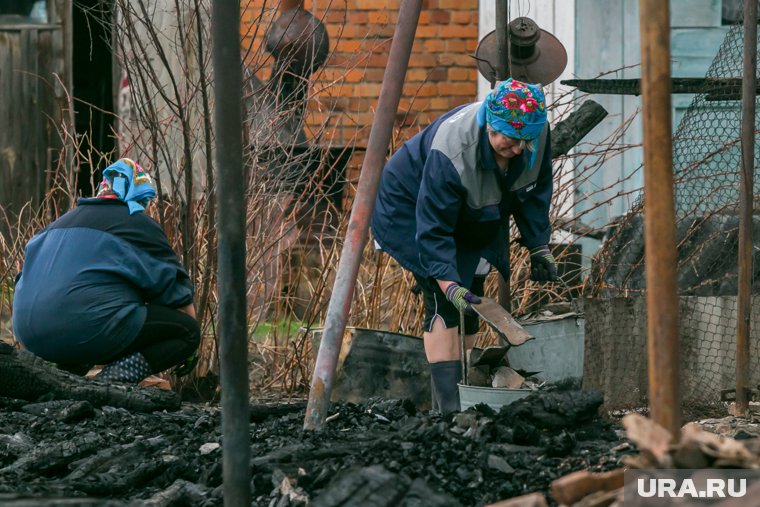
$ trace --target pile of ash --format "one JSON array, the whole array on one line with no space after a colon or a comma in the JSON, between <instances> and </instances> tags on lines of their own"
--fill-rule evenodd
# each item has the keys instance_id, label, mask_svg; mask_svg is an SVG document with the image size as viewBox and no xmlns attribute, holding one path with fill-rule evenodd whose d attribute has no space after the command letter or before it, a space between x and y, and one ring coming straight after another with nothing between
<instances>
[{"instance_id":1,"label":"pile of ash","mask_svg":"<svg viewBox=\"0 0 760 507\"><path fill-rule=\"evenodd\" d=\"M360 404L335 403L322 429L312 432L302 430L306 403L255 405L251 407L251 484L253 505L280 507L310 504L314 506L483 505L535 491L547 492L551 481L574 470L601 471L618 468L623 453L633 452L616 424L598 416L602 395L596 390L539 391L496 412L483 405L446 418L417 411L409 401L372 399ZM0 503L8 505L34 498L43 505L95 505L222 505L222 457L221 412L218 406L185 405L177 412L134 413L122 408L93 408L87 401L59 401L36 403L0 398Z\"/></svg>"}]
</instances>

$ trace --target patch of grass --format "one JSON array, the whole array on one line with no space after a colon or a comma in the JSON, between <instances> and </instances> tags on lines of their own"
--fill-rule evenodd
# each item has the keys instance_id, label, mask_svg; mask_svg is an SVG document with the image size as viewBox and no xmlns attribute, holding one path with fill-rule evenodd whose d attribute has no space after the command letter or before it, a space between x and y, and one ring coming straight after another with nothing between
<instances>
[{"instance_id":1,"label":"patch of grass","mask_svg":"<svg viewBox=\"0 0 760 507\"><path fill-rule=\"evenodd\" d=\"M289 338L294 337L298 334L300 329L303 324L301 321L292 319L284 319L273 322L260 322L256 325L251 334L252 338L258 342L263 342L266 338L271 336L275 338Z\"/></svg>"}]
</instances>

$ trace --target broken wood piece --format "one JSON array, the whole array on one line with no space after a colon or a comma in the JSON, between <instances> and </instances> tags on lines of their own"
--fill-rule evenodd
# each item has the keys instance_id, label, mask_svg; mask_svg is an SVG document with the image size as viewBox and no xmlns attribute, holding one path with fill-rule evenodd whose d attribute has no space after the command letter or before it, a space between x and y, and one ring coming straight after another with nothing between
<instances>
[{"instance_id":1,"label":"broken wood piece","mask_svg":"<svg viewBox=\"0 0 760 507\"><path fill-rule=\"evenodd\" d=\"M681 439L680 446L688 445L695 446L717 466L724 468L751 468L760 467L760 458L752 453L739 441L729 437L725 437L705 431L697 424L689 423L681 431Z\"/></svg>"},{"instance_id":2,"label":"broken wood piece","mask_svg":"<svg viewBox=\"0 0 760 507\"><path fill-rule=\"evenodd\" d=\"M484 349L474 348L471 351L471 356L470 366L487 366L494 368L502 366L504 357L505 357L508 349L507 347L491 346Z\"/></svg>"},{"instance_id":3,"label":"broken wood piece","mask_svg":"<svg viewBox=\"0 0 760 507\"><path fill-rule=\"evenodd\" d=\"M524 378L514 370L512 368L505 366L497 367L493 374L492 387L497 388L519 389L523 386Z\"/></svg>"},{"instance_id":4,"label":"broken wood piece","mask_svg":"<svg viewBox=\"0 0 760 507\"><path fill-rule=\"evenodd\" d=\"M471 306L479 316L508 344L514 346L519 346L526 342L535 338L529 333L495 300L487 297L482 297L480 303Z\"/></svg>"},{"instance_id":5,"label":"broken wood piece","mask_svg":"<svg viewBox=\"0 0 760 507\"><path fill-rule=\"evenodd\" d=\"M505 500L490 504L485 507L547 507L547 503L545 497L542 493L533 493Z\"/></svg>"},{"instance_id":6,"label":"broken wood piece","mask_svg":"<svg viewBox=\"0 0 760 507\"><path fill-rule=\"evenodd\" d=\"M665 465L670 463L670 458L668 452L674 436L666 429L650 419L638 414L629 414L622 418L622 423L627 432L628 438L635 443L642 453L648 453L654 458L655 462L661 465Z\"/></svg>"},{"instance_id":7,"label":"broken wood piece","mask_svg":"<svg viewBox=\"0 0 760 507\"><path fill-rule=\"evenodd\" d=\"M617 502L622 502L623 496L623 488L610 491L600 491L590 494L574 504L573 507L607 507L616 503Z\"/></svg>"},{"instance_id":8,"label":"broken wood piece","mask_svg":"<svg viewBox=\"0 0 760 507\"><path fill-rule=\"evenodd\" d=\"M624 469L621 468L610 472L592 473L585 470L574 472L557 479L551 483L550 489L553 497L559 504L568 505L572 505L593 493L600 491L609 491L616 490L624 486Z\"/></svg>"},{"instance_id":9,"label":"broken wood piece","mask_svg":"<svg viewBox=\"0 0 760 507\"><path fill-rule=\"evenodd\" d=\"M475 366L468 368L468 376L467 381L469 386L484 387L491 387L491 379L490 368L487 366Z\"/></svg>"},{"instance_id":10,"label":"broken wood piece","mask_svg":"<svg viewBox=\"0 0 760 507\"><path fill-rule=\"evenodd\" d=\"M136 412L151 412L163 410L177 411L182 403L178 393L161 389L144 389L133 385L119 384L110 384L73 375L57 368L52 364L24 350L16 349L4 343L0 343L0 396L30 401L71 400L86 400L96 407L101 407L107 405L124 408Z\"/></svg>"}]
</instances>

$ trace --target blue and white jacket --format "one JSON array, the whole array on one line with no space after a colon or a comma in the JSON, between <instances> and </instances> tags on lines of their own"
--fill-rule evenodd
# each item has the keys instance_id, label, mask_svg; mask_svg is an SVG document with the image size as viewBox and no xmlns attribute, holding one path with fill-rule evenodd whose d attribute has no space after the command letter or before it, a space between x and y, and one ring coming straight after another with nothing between
<instances>
[{"instance_id":1,"label":"blue and white jacket","mask_svg":"<svg viewBox=\"0 0 760 507\"><path fill-rule=\"evenodd\" d=\"M399 262L401 266L423 277L455 281L465 286L470 286L480 258L485 258L505 276L509 274L507 251L508 242L507 219L511 214L520 232L522 244L528 249L549 243L550 235L549 209L553 190L550 135L547 123L541 138L536 141L536 162L530 167L531 153L527 150L510 161L506 175L499 169L492 152L485 127L479 127L476 120L480 102L459 107L445 114L405 143L391 158L384 169L372 219L372 233L380 247Z\"/></svg>"},{"instance_id":2,"label":"blue and white jacket","mask_svg":"<svg viewBox=\"0 0 760 507\"><path fill-rule=\"evenodd\" d=\"M68 212L35 236L27 245L23 269L17 281L13 304L13 326L15 335L24 347L44 359L65 364L97 364L126 348L137 337L146 319L146 303L152 303L178 308L191 304L194 296L193 285L158 223L142 213L130 214L126 203L115 199L80 199L76 208Z\"/></svg>"}]
</instances>

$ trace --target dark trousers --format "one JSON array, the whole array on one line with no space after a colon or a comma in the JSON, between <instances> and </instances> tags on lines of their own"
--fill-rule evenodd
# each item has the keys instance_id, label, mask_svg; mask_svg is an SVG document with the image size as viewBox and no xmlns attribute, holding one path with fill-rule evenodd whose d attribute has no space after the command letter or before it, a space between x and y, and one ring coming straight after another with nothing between
<instances>
[{"instance_id":1,"label":"dark trousers","mask_svg":"<svg viewBox=\"0 0 760 507\"><path fill-rule=\"evenodd\" d=\"M184 361L198 348L201 336L200 326L196 319L176 309L150 303L147 307L147 314L145 322L140 332L132 344L118 354L109 359L108 363L137 352L141 353L146 359L154 373L161 372Z\"/></svg>"}]
</instances>

